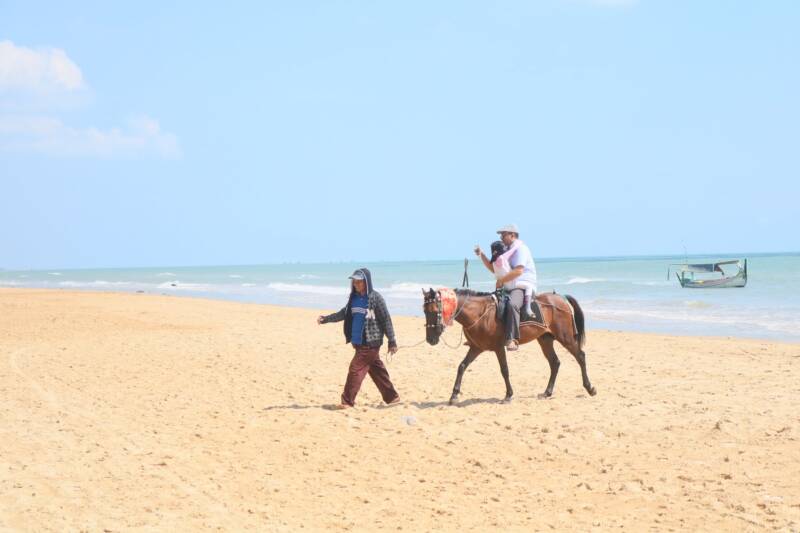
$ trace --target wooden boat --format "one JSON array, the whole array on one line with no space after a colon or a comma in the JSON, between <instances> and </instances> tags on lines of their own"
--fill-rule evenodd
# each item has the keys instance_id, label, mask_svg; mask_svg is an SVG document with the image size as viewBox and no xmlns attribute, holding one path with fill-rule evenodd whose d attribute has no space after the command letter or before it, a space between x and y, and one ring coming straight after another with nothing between
<instances>
[{"instance_id":1,"label":"wooden boat","mask_svg":"<svg viewBox=\"0 0 800 533\"><path fill-rule=\"evenodd\" d=\"M674 271L682 288L717 288L744 287L747 282L747 259L738 259L705 264L678 264L670 265L670 267L676 267ZM737 265L738 271L734 274L727 274L721 267L725 265ZM719 273L721 277L696 277L695 274L714 274ZM670 271L668 268L668 278Z\"/></svg>"}]
</instances>

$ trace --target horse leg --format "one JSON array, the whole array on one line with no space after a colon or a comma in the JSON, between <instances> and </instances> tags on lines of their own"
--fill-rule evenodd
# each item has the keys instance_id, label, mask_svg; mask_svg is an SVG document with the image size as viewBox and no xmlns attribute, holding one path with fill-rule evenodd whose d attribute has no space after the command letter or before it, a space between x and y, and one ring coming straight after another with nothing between
<instances>
[{"instance_id":1,"label":"horse leg","mask_svg":"<svg viewBox=\"0 0 800 533\"><path fill-rule=\"evenodd\" d=\"M597 391L592 385L588 376L586 364L586 354L580 347L574 338L569 342L565 343L560 341L569 352L574 356L580 367L582 376L582 383L587 392L592 396L596 395Z\"/></svg>"},{"instance_id":2,"label":"horse leg","mask_svg":"<svg viewBox=\"0 0 800 533\"><path fill-rule=\"evenodd\" d=\"M507 361L506 351L505 348L501 348L496 351L496 353L500 367L501 373L504 379L506 387L506 395L503 401L505 404L511 401L513 395L513 391L510 382L509 371Z\"/></svg>"},{"instance_id":3,"label":"horse leg","mask_svg":"<svg viewBox=\"0 0 800 533\"><path fill-rule=\"evenodd\" d=\"M550 367L550 375L547 387L542 396L546 398L552 396L554 386L560 363L559 359L553 347L553 336L550 334L545 334L537 339Z\"/></svg>"},{"instance_id":4,"label":"horse leg","mask_svg":"<svg viewBox=\"0 0 800 533\"><path fill-rule=\"evenodd\" d=\"M466 369L483 350L473 346L471 346L463 361L459 365L457 375L451 397L448 404L452 405L456 402L460 393L461 382Z\"/></svg>"}]
</instances>

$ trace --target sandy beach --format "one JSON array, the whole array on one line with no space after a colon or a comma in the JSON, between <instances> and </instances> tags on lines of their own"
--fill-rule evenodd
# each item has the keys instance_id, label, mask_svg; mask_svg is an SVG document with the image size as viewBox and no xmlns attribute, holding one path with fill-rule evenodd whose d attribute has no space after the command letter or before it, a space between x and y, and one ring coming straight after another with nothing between
<instances>
[{"instance_id":1,"label":"sandy beach","mask_svg":"<svg viewBox=\"0 0 800 533\"><path fill-rule=\"evenodd\" d=\"M681 337L592 330L590 314L587 347L589 374L599 394L590 398L581 387L578 365L565 350L558 348L562 363L553 398L541 400L549 370L537 344L523 346L509 361L515 400L501 405L504 387L494 354L483 353L465 374L460 405L447 406L457 367L467 348L416 344L424 338L423 318L393 317L401 350L387 365L403 402L386 408L368 377L353 410L329 410L338 400L353 350L344 343L340 324L315 325L320 311L156 295L1 289L0 306L0 530L23 531L225 530L230 531L366 530L639 531L800 530L800 345L753 340ZM457 327L444 333L450 346L460 341Z\"/></svg>"}]
</instances>

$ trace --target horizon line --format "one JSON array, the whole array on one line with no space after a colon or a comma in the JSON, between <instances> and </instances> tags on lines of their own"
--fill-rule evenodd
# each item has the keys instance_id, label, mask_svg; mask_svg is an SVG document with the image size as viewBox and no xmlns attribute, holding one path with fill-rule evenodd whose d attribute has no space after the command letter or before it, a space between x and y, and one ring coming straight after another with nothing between
<instances>
[{"instance_id":1,"label":"horizon line","mask_svg":"<svg viewBox=\"0 0 800 533\"><path fill-rule=\"evenodd\" d=\"M247 267L293 265L324 265L368 263L372 264L401 263L430 263L462 261L463 259L443 259L417 259L363 260L311 261L293 261L231 264L220 263L216 264L131 266L71 267L21 268L10 268L0 267L0 272L31 272L51 270L107 270L172 268L177 269L223 267ZM716 256L721 257L741 257L748 256L755 257L800 255L800 251L787 251L779 252L713 252L698 254L645 254L594 256L553 256L534 258L535 262L562 262L594 260L599 261L611 261L645 259L655 260L659 259L692 258ZM477 260L474 256L464 259Z\"/></svg>"}]
</instances>

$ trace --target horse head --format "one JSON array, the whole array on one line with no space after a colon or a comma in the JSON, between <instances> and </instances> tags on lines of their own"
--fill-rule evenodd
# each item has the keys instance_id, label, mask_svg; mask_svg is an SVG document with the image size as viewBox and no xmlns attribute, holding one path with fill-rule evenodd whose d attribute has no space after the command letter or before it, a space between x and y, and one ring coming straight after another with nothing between
<instances>
[{"instance_id":1,"label":"horse head","mask_svg":"<svg viewBox=\"0 0 800 533\"><path fill-rule=\"evenodd\" d=\"M438 292L431 288L427 292L422 289L424 299L423 310L425 314L426 324L426 341L432 345L436 345L444 329L444 325L442 317L442 309L441 298Z\"/></svg>"}]
</instances>

